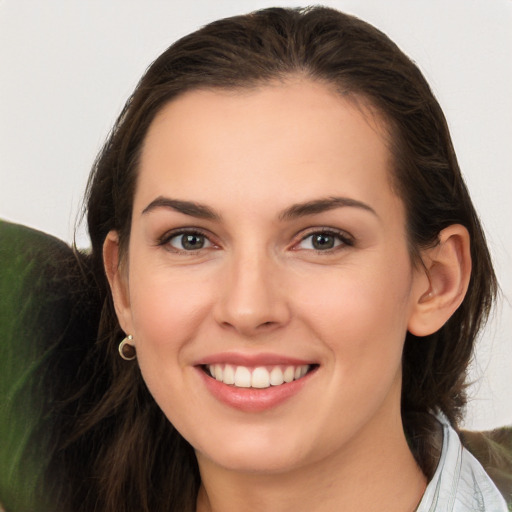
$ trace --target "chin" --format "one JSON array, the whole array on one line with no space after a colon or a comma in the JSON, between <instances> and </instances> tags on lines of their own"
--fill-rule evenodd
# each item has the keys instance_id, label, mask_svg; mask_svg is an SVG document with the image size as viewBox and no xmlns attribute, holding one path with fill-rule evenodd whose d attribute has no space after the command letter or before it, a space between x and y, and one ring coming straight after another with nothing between
<instances>
[{"instance_id":1,"label":"chin","mask_svg":"<svg viewBox=\"0 0 512 512\"><path fill-rule=\"evenodd\" d=\"M211 457L196 452L200 467L202 457L207 457L211 463L228 471L239 473L264 474L278 474L288 472L302 465L298 459L293 454L261 452L256 453L254 450L249 450L244 453L226 453L219 455L215 454Z\"/></svg>"},{"instance_id":2,"label":"chin","mask_svg":"<svg viewBox=\"0 0 512 512\"><path fill-rule=\"evenodd\" d=\"M221 440L218 436L214 439L203 440L202 444L207 450L196 449L196 454L200 465L203 458L207 459L211 463L226 470L245 473L256 473L275 474L287 472L311 462L311 456L305 448L309 444L306 439L287 434L257 431L253 430L242 436L234 434L226 436ZM245 428L240 424L239 429Z\"/></svg>"}]
</instances>

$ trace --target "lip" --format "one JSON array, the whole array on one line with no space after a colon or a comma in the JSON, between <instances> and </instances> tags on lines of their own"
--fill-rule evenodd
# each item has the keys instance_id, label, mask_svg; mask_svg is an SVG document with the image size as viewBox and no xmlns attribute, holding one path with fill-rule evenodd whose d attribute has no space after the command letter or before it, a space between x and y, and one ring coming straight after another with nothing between
<instances>
[{"instance_id":1,"label":"lip","mask_svg":"<svg viewBox=\"0 0 512 512\"><path fill-rule=\"evenodd\" d=\"M267 353L251 354L225 352L211 355L198 360L193 363L194 366L202 366L214 364L229 364L239 366L251 367L280 365L285 366L315 365L318 362L309 360L290 357L283 355Z\"/></svg>"},{"instance_id":2,"label":"lip","mask_svg":"<svg viewBox=\"0 0 512 512\"><path fill-rule=\"evenodd\" d=\"M304 360L265 354L261 354L254 356L247 356L239 354L217 354L214 356L205 358L196 364L195 368L208 391L220 402L232 408L245 412L255 413L273 409L287 401L296 395L307 385L318 369L318 365ZM314 367L303 377L288 383L261 389L251 388L241 388L225 384L213 378L203 369L206 364L220 364L222 363L251 367L275 365L298 365L310 364Z\"/></svg>"}]
</instances>

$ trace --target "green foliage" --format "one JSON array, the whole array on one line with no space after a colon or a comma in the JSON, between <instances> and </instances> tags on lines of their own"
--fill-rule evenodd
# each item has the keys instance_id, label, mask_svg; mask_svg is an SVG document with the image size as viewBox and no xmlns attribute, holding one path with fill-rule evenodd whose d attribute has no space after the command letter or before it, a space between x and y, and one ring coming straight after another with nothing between
<instances>
[{"instance_id":1,"label":"green foliage","mask_svg":"<svg viewBox=\"0 0 512 512\"><path fill-rule=\"evenodd\" d=\"M45 493L42 489L42 478L47 470L49 436L52 428L51 405L51 380L49 360L67 329L70 317L69 293L66 289L67 272L74 255L70 248L53 237L24 227L0 221L0 501L8 512L17 512L45 510Z\"/></svg>"}]
</instances>

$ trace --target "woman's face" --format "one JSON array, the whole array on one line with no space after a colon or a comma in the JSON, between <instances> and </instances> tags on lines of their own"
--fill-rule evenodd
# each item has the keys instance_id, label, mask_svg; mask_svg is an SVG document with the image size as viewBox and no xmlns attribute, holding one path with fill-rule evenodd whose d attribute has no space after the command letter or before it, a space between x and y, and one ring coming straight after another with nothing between
<instances>
[{"instance_id":1,"label":"woman's face","mask_svg":"<svg viewBox=\"0 0 512 512\"><path fill-rule=\"evenodd\" d=\"M237 470L279 472L349 453L355 447L389 442L390 432L400 430L401 355L407 326L426 281L412 266L407 248L403 205L390 186L390 158L377 117L318 84L296 80L244 91L196 91L187 93L167 105L152 123L142 150L124 284L116 298L121 324L135 339L138 361L147 386L166 416L195 448L200 462Z\"/></svg>"}]
</instances>

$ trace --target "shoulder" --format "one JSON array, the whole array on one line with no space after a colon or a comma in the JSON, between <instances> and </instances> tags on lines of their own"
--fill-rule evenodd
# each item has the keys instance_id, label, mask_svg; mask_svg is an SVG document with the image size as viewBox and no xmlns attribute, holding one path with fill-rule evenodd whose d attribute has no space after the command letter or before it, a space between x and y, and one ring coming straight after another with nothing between
<instances>
[{"instance_id":1,"label":"shoulder","mask_svg":"<svg viewBox=\"0 0 512 512\"><path fill-rule=\"evenodd\" d=\"M441 454L435 474L429 483L417 512L507 512L507 506L504 497L482 465L472 453L464 447L458 435L443 415L436 416L443 427L443 442Z\"/></svg>"},{"instance_id":2,"label":"shoulder","mask_svg":"<svg viewBox=\"0 0 512 512\"><path fill-rule=\"evenodd\" d=\"M463 444L467 449L479 462L505 498L512 510L512 427L504 427L495 430L483 432L463 431L460 434L461 440Z\"/></svg>"}]
</instances>

